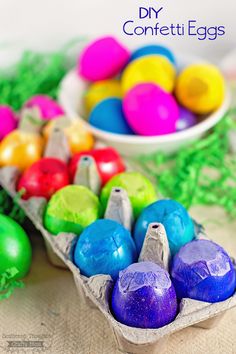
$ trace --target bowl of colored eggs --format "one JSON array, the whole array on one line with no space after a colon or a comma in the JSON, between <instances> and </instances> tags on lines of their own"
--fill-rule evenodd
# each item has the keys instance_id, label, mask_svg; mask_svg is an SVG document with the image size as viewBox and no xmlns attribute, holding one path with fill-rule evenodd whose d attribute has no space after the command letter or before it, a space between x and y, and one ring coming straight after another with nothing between
<instances>
[{"instance_id":1,"label":"bowl of colored eggs","mask_svg":"<svg viewBox=\"0 0 236 354\"><path fill-rule=\"evenodd\" d=\"M59 100L67 115L72 119L78 119L100 140L106 144L114 147L122 154L128 156L137 155L159 151L166 153L171 153L201 137L215 125L224 115L229 107L230 96L221 73L217 67L201 60L195 60L188 56L175 56L173 52L167 48L159 45L149 45L139 48L132 52L116 39L112 37L102 37L88 44L79 56L76 68L67 74L61 84L59 95Z\"/></svg>"}]
</instances>

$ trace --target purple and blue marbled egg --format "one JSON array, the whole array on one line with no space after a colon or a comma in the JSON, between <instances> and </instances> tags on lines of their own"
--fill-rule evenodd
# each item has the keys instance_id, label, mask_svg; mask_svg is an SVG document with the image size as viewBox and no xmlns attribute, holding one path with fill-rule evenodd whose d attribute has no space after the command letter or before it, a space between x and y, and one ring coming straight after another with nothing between
<instances>
[{"instance_id":1,"label":"purple and blue marbled egg","mask_svg":"<svg viewBox=\"0 0 236 354\"><path fill-rule=\"evenodd\" d=\"M236 274L231 259L222 247L211 241L207 240L197 240L189 243L182 247L178 253L174 256L171 272L172 281L175 287L178 298L190 298L201 301L212 303L222 301L232 296L235 291L236 285Z\"/></svg>"},{"instance_id":2,"label":"purple and blue marbled egg","mask_svg":"<svg viewBox=\"0 0 236 354\"><path fill-rule=\"evenodd\" d=\"M158 328L164 326L173 321L177 314L177 302L175 290L170 278L168 272L155 263L149 262L142 262L138 263L135 263L119 273L119 277L116 282L113 291L111 305L112 311L116 319L120 322L128 326L140 328Z\"/></svg>"}]
</instances>

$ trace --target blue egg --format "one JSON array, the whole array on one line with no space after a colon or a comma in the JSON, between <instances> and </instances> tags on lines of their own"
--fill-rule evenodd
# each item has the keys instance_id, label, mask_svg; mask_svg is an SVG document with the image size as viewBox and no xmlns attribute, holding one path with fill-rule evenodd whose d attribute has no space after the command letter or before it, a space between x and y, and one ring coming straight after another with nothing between
<instances>
[{"instance_id":1,"label":"blue egg","mask_svg":"<svg viewBox=\"0 0 236 354\"><path fill-rule=\"evenodd\" d=\"M135 262L137 258L137 254L134 242L129 231L120 224L114 221L106 219L102 219L94 222L85 229L80 236L75 247L74 256L74 264L79 267L82 274L88 277L100 274L108 274L115 280L118 276L119 272L131 264Z\"/></svg>"},{"instance_id":2,"label":"blue egg","mask_svg":"<svg viewBox=\"0 0 236 354\"><path fill-rule=\"evenodd\" d=\"M231 259L222 247L211 241L207 240L197 240L189 243L182 247L179 252L175 256L172 263L171 276L179 301L183 298L191 298L199 301L203 301L213 303L223 301L232 296L235 291L236 285L236 274Z\"/></svg>"},{"instance_id":3,"label":"blue egg","mask_svg":"<svg viewBox=\"0 0 236 354\"><path fill-rule=\"evenodd\" d=\"M115 98L108 98L98 103L92 111L89 117L89 123L95 127L108 132L119 134L133 135L134 134L132 130L129 126L124 115L122 105L122 100Z\"/></svg>"},{"instance_id":4,"label":"blue egg","mask_svg":"<svg viewBox=\"0 0 236 354\"><path fill-rule=\"evenodd\" d=\"M167 235L171 252L172 255L176 254L182 246L189 242L193 240L194 236L194 224L187 211L181 204L173 200L160 200L155 202L144 209L136 222L134 229L134 238L138 252L140 252L143 244L147 229L149 224L153 222L158 222L163 224L165 228Z\"/></svg>"},{"instance_id":5,"label":"blue egg","mask_svg":"<svg viewBox=\"0 0 236 354\"><path fill-rule=\"evenodd\" d=\"M159 45L146 45L148 46L144 46L134 51L131 56L131 61L135 60L141 57L149 55L160 55L166 57L171 63L175 65L176 62L173 53L167 48L163 46Z\"/></svg>"}]
</instances>

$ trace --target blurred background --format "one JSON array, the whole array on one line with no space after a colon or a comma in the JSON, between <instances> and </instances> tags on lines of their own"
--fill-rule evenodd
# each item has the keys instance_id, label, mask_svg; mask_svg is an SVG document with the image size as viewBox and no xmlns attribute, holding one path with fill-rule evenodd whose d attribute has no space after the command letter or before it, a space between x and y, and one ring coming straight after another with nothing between
<instances>
[{"instance_id":1,"label":"blurred background","mask_svg":"<svg viewBox=\"0 0 236 354\"><path fill-rule=\"evenodd\" d=\"M169 1L165 0L161 1L139 0L42 0L0 0L0 65L13 61L17 53L26 48L45 50L57 49L70 40L74 38L97 36L104 34L114 34L122 38L126 42L130 43L130 38L132 38L132 47L136 46L140 43L152 42L156 40L162 42L174 49L182 50L203 56L212 60L216 61L225 55L236 46L236 26L234 10L236 1L232 0L223 1L207 0L190 1L182 0ZM126 37L122 32L123 23L129 19L138 17L138 6L152 6L157 7L162 6L166 9L161 14L161 24L165 24L186 22L191 19L197 19L199 24L209 26L222 25L226 26L226 35L214 41L198 41L187 36L183 37L165 37L161 39L153 37Z\"/></svg>"}]
</instances>

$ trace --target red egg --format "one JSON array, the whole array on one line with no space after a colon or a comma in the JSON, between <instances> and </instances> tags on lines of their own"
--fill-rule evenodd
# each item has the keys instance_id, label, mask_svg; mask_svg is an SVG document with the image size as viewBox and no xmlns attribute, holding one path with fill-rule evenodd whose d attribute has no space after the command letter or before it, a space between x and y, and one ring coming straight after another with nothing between
<instances>
[{"instance_id":1,"label":"red egg","mask_svg":"<svg viewBox=\"0 0 236 354\"><path fill-rule=\"evenodd\" d=\"M54 158L42 158L25 171L21 177L18 184L17 188L18 192L24 188L25 192L22 197L22 198L26 200L32 197L43 197L47 199L47 200L58 190L69 184L69 174L67 166L64 162L58 159Z\"/></svg>"},{"instance_id":2,"label":"red egg","mask_svg":"<svg viewBox=\"0 0 236 354\"><path fill-rule=\"evenodd\" d=\"M74 178L79 160L83 156L89 156L93 157L97 165L98 171L101 178L102 184L103 185L115 175L125 171L125 165L121 157L116 150L110 147L105 148L96 149L75 154L71 160L69 167L70 175L73 180Z\"/></svg>"}]
</instances>

